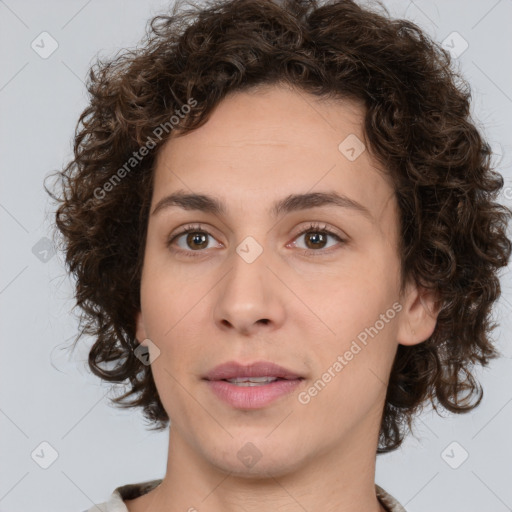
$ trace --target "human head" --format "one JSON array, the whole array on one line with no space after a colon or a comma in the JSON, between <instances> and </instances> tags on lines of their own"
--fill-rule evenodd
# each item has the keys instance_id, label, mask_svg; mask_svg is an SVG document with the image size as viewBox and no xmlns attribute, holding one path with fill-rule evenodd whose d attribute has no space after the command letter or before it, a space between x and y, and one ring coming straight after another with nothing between
<instances>
[{"instance_id":1,"label":"human head","mask_svg":"<svg viewBox=\"0 0 512 512\"><path fill-rule=\"evenodd\" d=\"M490 309L500 292L497 270L508 262L511 242L504 236L508 211L493 202L502 185L501 177L491 169L490 149L469 118L469 91L461 79L457 82L447 54L425 36L414 24L401 20L393 21L348 2L321 4L313 2L261 2L247 0L218 3L193 11L178 13L179 3L171 15L155 18L146 45L90 72L91 103L79 120L82 124L75 141L75 157L63 172L63 197L56 222L65 239L68 268L77 278L77 305L83 309L84 332L97 337L89 358L92 372L111 382L131 381L131 390L117 401L134 396L129 406L142 406L148 419L163 427L167 420L150 371L133 353L137 346L135 317L140 308L140 283L156 156L169 135L154 131L177 115L180 133L199 128L229 93L248 91L259 85L290 83L306 93L324 98L355 99L365 104L363 141L376 162L390 173L400 216L399 243L402 284L413 282L438 295L439 309L435 331L422 344L399 345L390 376L380 435L380 452L399 447L407 423L417 408L430 398L455 413L471 410L470 398L482 396L469 370L473 362L484 364L497 353L490 340ZM132 166L124 167L131 156L145 146L149 151ZM100 364L111 360L120 362L114 369L101 369ZM184 106L192 99L197 103L185 114ZM459 398L466 391L466 401Z\"/></svg>"}]
</instances>

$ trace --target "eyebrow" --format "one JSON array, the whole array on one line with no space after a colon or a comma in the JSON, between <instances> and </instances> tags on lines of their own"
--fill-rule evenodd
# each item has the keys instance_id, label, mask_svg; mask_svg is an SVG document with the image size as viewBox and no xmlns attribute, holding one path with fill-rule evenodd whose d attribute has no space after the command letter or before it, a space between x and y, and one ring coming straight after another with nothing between
<instances>
[{"instance_id":1,"label":"eyebrow","mask_svg":"<svg viewBox=\"0 0 512 512\"><path fill-rule=\"evenodd\" d=\"M366 207L354 200L344 195L341 195L336 192L313 192L315 193L293 194L275 202L270 209L270 213L274 218L283 213L288 213L323 206L336 206L353 210L361 214L372 222L376 222L370 212ZM161 199L156 205L151 215L155 215L162 210L175 206L187 210L199 211L221 216L226 214L227 210L225 204L220 200L214 197L204 194L187 193L186 191L179 190Z\"/></svg>"}]
</instances>

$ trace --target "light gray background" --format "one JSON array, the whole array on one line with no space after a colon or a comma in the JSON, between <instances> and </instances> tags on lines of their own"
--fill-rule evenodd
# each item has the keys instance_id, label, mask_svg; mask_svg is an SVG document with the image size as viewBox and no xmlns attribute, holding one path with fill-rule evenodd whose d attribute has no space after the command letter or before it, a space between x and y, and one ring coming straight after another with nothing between
<instances>
[{"instance_id":1,"label":"light gray background","mask_svg":"<svg viewBox=\"0 0 512 512\"><path fill-rule=\"evenodd\" d=\"M0 198L2 253L0 269L1 334L2 338L0 424L1 433L0 510L13 512L52 511L80 512L106 499L116 486L164 476L167 450L167 432L157 434L145 430L141 413L114 409L104 397L109 388L86 370L86 354L91 341L84 339L71 359L65 349L78 326L72 313L72 285L64 270L62 254L44 253L43 237L51 237L52 207L42 185L44 177L69 161L74 126L88 99L83 82L95 55L110 56L119 49L136 45L144 33L146 21L169 5L162 1L0 1L0 43L2 62L0 69L0 140L2 159ZM512 346L510 340L512 308L512 279L510 269L502 275L504 294L495 311L502 324L495 336L505 356L478 373L486 393L482 404L471 414L441 418L427 411L416 421L418 438L409 437L401 450L378 458L376 481L393 495L411 512L499 512L512 510ZM456 30L470 45L457 61L473 89L473 113L501 161L500 168L508 182L503 201L512 206L511 140L512 128L512 72L509 57L512 52L512 0L465 1L461 0L391 0L385 2L393 15L414 20L440 42ZM60 46L48 59L42 59L30 46L43 30L49 32ZM58 459L47 469L42 469L30 455L45 440L58 452ZM460 444L449 454L456 460L465 449L470 457L457 469L452 469L440 455L453 440Z\"/></svg>"}]
</instances>

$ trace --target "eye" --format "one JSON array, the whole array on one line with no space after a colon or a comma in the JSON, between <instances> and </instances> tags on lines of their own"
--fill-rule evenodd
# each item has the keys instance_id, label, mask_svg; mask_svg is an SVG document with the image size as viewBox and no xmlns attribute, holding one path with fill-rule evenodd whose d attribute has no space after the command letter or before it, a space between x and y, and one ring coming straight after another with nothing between
<instances>
[{"instance_id":1,"label":"eye","mask_svg":"<svg viewBox=\"0 0 512 512\"><path fill-rule=\"evenodd\" d=\"M304 255L312 255L319 252L323 254L332 252L321 249L325 249L329 237L333 238L342 244L347 242L335 233L328 229L326 225L320 225L312 223L297 235L296 239L299 239L305 235L305 241L306 247L299 247L295 241L292 244L296 247L305 249Z\"/></svg>"},{"instance_id":2,"label":"eye","mask_svg":"<svg viewBox=\"0 0 512 512\"><path fill-rule=\"evenodd\" d=\"M194 252L200 252L204 249L208 249L214 247L209 245L208 237L214 238L210 233L199 226L187 226L180 232L170 237L166 244L169 249L176 240L180 252L188 256L194 257L195 256Z\"/></svg>"},{"instance_id":3,"label":"eye","mask_svg":"<svg viewBox=\"0 0 512 512\"><path fill-rule=\"evenodd\" d=\"M189 225L176 234L170 236L166 244L169 249L176 243L178 249L171 248L173 251L178 252L186 256L191 257L200 256L203 250L221 246L222 244L214 245L210 245L208 237L214 238L211 234L199 225ZM304 250L304 255L319 255L332 252L331 250L325 250L326 245L329 237L342 244L347 242L324 225L312 223L296 236L290 245ZM306 247L301 247L296 240L306 235L305 239Z\"/></svg>"}]
</instances>

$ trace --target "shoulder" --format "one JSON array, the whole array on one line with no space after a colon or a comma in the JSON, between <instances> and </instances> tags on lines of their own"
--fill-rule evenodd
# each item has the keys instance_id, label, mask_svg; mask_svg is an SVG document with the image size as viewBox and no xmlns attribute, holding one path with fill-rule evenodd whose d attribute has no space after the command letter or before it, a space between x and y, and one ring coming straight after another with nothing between
<instances>
[{"instance_id":1,"label":"shoulder","mask_svg":"<svg viewBox=\"0 0 512 512\"><path fill-rule=\"evenodd\" d=\"M161 483L162 479L158 479L137 483L127 484L116 488L106 502L95 504L90 508L84 512L129 512L123 500L134 499L147 493Z\"/></svg>"},{"instance_id":2,"label":"shoulder","mask_svg":"<svg viewBox=\"0 0 512 512\"><path fill-rule=\"evenodd\" d=\"M405 508L392 496L388 493L381 487L375 484L376 493L379 500L387 510L389 512L406 512Z\"/></svg>"},{"instance_id":3,"label":"shoulder","mask_svg":"<svg viewBox=\"0 0 512 512\"><path fill-rule=\"evenodd\" d=\"M123 500L134 499L147 493L161 483L162 479L158 479L139 483L128 484L118 487L114 490L109 499L105 502L93 505L91 508L82 512L98 512L98 510L102 512L129 512ZM377 496L381 502L389 512L406 512L405 508L392 496L375 483L376 492Z\"/></svg>"}]
</instances>

